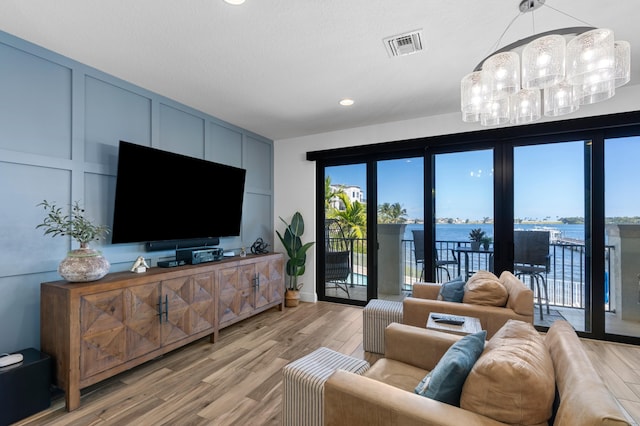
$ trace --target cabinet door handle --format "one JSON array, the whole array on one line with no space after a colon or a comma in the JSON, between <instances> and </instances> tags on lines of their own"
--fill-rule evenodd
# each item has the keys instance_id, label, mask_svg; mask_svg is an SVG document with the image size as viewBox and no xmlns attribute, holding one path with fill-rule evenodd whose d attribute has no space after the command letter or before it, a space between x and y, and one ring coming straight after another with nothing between
<instances>
[{"instance_id":1,"label":"cabinet door handle","mask_svg":"<svg viewBox=\"0 0 640 426\"><path fill-rule=\"evenodd\" d=\"M165 321L168 322L168 295L165 295L165 314Z\"/></svg>"},{"instance_id":2,"label":"cabinet door handle","mask_svg":"<svg viewBox=\"0 0 640 426\"><path fill-rule=\"evenodd\" d=\"M157 305L158 309L158 313L160 324L162 324L162 313L163 315L162 308L162 298L160 294L158 297L158 303Z\"/></svg>"}]
</instances>

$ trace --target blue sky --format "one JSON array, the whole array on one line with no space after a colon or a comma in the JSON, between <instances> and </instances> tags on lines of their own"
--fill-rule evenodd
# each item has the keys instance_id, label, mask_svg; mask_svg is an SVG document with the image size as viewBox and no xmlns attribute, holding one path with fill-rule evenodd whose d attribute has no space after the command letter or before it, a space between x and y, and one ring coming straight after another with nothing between
<instances>
[{"instance_id":1,"label":"blue sky","mask_svg":"<svg viewBox=\"0 0 640 426\"><path fill-rule=\"evenodd\" d=\"M519 147L514 152L515 217L538 219L574 216L584 216L584 142L579 141ZM491 149L440 155L436 156L436 216L475 220L493 216L493 174ZM606 216L640 216L640 191L636 172L640 164L640 137L607 140L605 147L605 192ZM400 202L410 218L423 218L423 158L381 161L378 170L379 191L378 202ZM327 168L327 175L331 176L332 183L360 186L367 194L365 165L359 164Z\"/></svg>"}]
</instances>

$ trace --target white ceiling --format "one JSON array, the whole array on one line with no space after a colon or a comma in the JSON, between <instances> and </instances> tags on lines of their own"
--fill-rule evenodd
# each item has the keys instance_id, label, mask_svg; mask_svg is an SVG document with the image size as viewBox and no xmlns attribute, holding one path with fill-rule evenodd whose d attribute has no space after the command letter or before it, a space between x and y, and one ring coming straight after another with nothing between
<instances>
[{"instance_id":1,"label":"white ceiling","mask_svg":"<svg viewBox=\"0 0 640 426\"><path fill-rule=\"evenodd\" d=\"M147 89L274 140L373 124L459 111L459 80L488 55L511 20L519 13L517 0L247 0L243 6L232 6L218 0L0 0L0 29ZM633 67L640 64L640 0L547 0L547 4L593 26L613 28L616 39L629 40L632 50L632 84L640 83L639 72ZM545 6L534 13L519 17L504 37L501 46L536 33L562 27L581 26L585 24ZM424 52L389 59L382 41L386 37L423 28ZM356 104L348 109L337 104L343 96L355 99Z\"/></svg>"}]
</instances>

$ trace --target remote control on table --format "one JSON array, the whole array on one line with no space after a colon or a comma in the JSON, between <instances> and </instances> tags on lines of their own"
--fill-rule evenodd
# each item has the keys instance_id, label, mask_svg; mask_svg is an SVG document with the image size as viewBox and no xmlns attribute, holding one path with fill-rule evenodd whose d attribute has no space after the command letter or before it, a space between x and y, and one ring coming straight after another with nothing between
<instances>
[{"instance_id":1,"label":"remote control on table","mask_svg":"<svg viewBox=\"0 0 640 426\"><path fill-rule=\"evenodd\" d=\"M434 321L434 322L453 325L463 325L465 321L465 319L461 317L455 316L431 316Z\"/></svg>"}]
</instances>

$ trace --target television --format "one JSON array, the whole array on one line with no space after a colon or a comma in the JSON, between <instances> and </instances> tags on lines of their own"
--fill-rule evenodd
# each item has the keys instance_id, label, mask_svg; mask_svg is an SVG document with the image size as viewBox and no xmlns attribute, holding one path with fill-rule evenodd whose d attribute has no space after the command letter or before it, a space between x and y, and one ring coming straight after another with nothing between
<instances>
[{"instance_id":1,"label":"television","mask_svg":"<svg viewBox=\"0 0 640 426\"><path fill-rule=\"evenodd\" d=\"M240 236L246 169L230 166L140 145L120 140L118 156L112 236L112 244L145 242L148 250L218 245L219 237Z\"/></svg>"}]
</instances>

